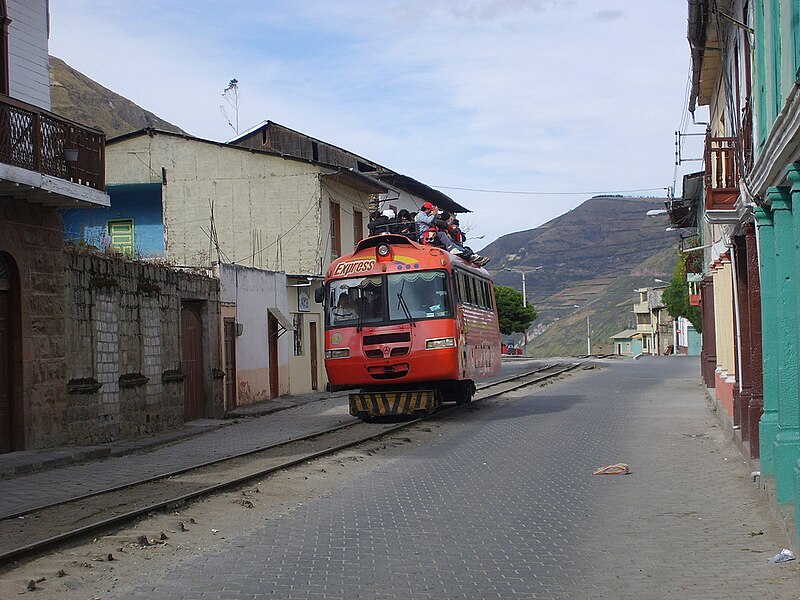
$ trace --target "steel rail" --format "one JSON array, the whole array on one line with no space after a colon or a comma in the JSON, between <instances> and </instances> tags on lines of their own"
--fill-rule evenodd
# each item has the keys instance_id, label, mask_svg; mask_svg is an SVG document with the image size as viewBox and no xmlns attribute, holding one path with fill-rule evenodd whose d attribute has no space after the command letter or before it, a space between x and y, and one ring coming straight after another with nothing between
<instances>
[{"instance_id":1,"label":"steel rail","mask_svg":"<svg viewBox=\"0 0 800 600\"><path fill-rule=\"evenodd\" d=\"M44 550L89 533L107 529L128 522L148 513L161 510L207 495L233 488L257 478L264 477L308 461L317 459L409 427L424 421L447 415L467 405L453 405L440 410L429 416L416 418L383 428L379 432L301 456L271 467L198 489L179 496L157 502L107 518L13 549L0 553L0 566L38 551ZM527 377L532 379L489 394L473 401L477 402L498 396L517 389L556 377L577 367L581 363L573 363L565 365L555 364L497 381L485 383L479 388L483 390ZM355 421L320 432L309 434L263 448L208 462L203 465L181 469L179 473L197 470L285 445L303 441L338 431L359 423ZM111 489L33 509L16 516L28 515L38 511L80 501L90 497L112 493ZM175 473L164 476L143 480L117 487L112 491L119 491L175 475ZM553 373L540 373L557 367Z\"/></svg>"}]
</instances>

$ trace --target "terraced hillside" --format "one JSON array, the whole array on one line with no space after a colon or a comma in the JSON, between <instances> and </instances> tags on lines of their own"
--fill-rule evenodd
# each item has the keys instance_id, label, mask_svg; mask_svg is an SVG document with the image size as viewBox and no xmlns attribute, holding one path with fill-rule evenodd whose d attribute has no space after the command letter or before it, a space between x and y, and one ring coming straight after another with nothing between
<instances>
[{"instance_id":1,"label":"terraced hillside","mask_svg":"<svg viewBox=\"0 0 800 600\"><path fill-rule=\"evenodd\" d=\"M660 285L655 279L669 281L676 258L677 233L665 231L669 224L666 217L646 217L646 211L663 208L665 199L610 196L592 197L578 207L535 229L507 234L486 247L482 253L492 258L491 266L495 282L521 290L522 276L504 269L526 270L527 299L536 306L539 317L532 327L529 336L529 353L538 356L574 355L586 353L586 314L589 313L593 352L610 351L613 347L610 336L632 325L634 288Z\"/></svg>"}]
</instances>

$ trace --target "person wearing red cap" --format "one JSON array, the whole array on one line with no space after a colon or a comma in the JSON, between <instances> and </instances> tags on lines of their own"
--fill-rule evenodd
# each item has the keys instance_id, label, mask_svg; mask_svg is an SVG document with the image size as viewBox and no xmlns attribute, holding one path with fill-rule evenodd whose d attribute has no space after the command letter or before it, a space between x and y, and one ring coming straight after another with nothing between
<instances>
[{"instance_id":1,"label":"person wearing red cap","mask_svg":"<svg viewBox=\"0 0 800 600\"><path fill-rule=\"evenodd\" d=\"M432 227L436 214L439 211L429 202L424 202L417 214L415 220L416 221L417 237L418 241L422 242L427 231Z\"/></svg>"},{"instance_id":2,"label":"person wearing red cap","mask_svg":"<svg viewBox=\"0 0 800 600\"><path fill-rule=\"evenodd\" d=\"M475 254L456 243L448 236L446 232L438 229L435 223L439 211L431 202L424 202L416 217L417 234L419 242L423 244L427 233L431 230L435 231L436 237L441 245L448 251L453 254L459 255L463 258L468 261L474 262L480 266L484 265L489 261L485 257Z\"/></svg>"}]
</instances>

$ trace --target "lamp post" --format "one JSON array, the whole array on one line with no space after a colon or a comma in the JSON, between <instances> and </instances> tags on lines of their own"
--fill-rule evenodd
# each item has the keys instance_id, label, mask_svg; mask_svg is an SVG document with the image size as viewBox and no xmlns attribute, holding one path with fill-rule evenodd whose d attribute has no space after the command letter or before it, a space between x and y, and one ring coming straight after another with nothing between
<instances>
[{"instance_id":1,"label":"lamp post","mask_svg":"<svg viewBox=\"0 0 800 600\"><path fill-rule=\"evenodd\" d=\"M523 303L523 307L527 307L526 286L526 281L525 277L526 273L531 272L537 271L541 270L544 266L540 265L535 267L529 271L525 271L511 268L507 267L503 267L503 270L511 272L520 274L522 278L522 287ZM528 341L527 330L526 326L524 333L524 353L527 354L527 345Z\"/></svg>"},{"instance_id":2,"label":"lamp post","mask_svg":"<svg viewBox=\"0 0 800 600\"><path fill-rule=\"evenodd\" d=\"M586 325L587 347L587 356L591 355L591 345L590 322L590 315L588 306L587 304L586 311ZM576 308L580 308L580 305L572 305Z\"/></svg>"},{"instance_id":3,"label":"lamp post","mask_svg":"<svg viewBox=\"0 0 800 600\"><path fill-rule=\"evenodd\" d=\"M513 268L504 267L503 270L515 273L521 274L522 278L522 287L523 303L523 307L527 307L526 296L526 283L525 276L526 272L521 270L511 269Z\"/></svg>"},{"instance_id":4,"label":"lamp post","mask_svg":"<svg viewBox=\"0 0 800 600\"><path fill-rule=\"evenodd\" d=\"M589 310L587 305L586 323L587 325L587 356L591 355L591 338L589 318Z\"/></svg>"}]
</instances>

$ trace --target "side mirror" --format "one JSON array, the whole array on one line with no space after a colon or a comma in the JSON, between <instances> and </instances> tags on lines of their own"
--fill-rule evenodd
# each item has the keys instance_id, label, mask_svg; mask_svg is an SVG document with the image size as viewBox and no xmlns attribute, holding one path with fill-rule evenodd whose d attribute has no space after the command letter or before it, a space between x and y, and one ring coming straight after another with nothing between
<instances>
[{"instance_id":1,"label":"side mirror","mask_svg":"<svg viewBox=\"0 0 800 600\"><path fill-rule=\"evenodd\" d=\"M324 286L315 289L315 293L314 296L315 302L322 304L324 300L324 294L325 290Z\"/></svg>"}]
</instances>

